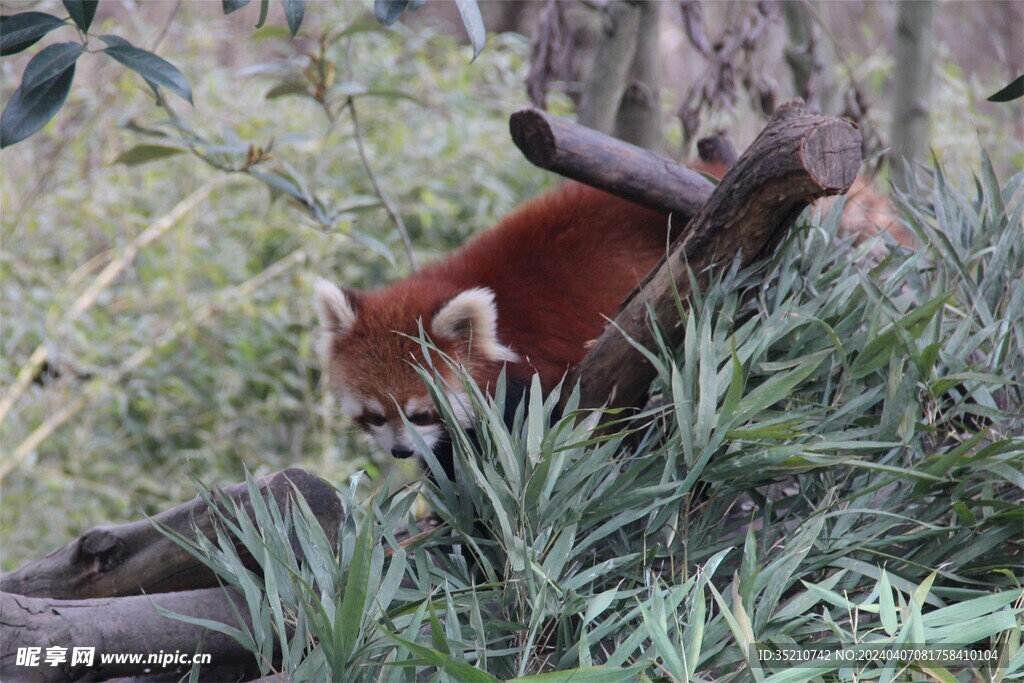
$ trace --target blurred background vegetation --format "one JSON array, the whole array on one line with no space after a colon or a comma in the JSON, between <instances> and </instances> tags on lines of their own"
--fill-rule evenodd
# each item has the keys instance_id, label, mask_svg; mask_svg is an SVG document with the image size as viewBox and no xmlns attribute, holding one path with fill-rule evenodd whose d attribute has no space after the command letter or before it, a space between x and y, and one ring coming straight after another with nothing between
<instances>
[{"instance_id":1,"label":"blurred background vegetation","mask_svg":"<svg viewBox=\"0 0 1024 683\"><path fill-rule=\"evenodd\" d=\"M107 60L81 59L68 103L44 130L0 154L0 267L2 306L0 377L6 398L37 347L45 348L48 360L3 418L0 532L5 570L51 550L95 524L137 519L194 496L194 476L208 484L238 482L245 471L265 472L296 464L338 483L360 468L374 475L394 466L345 423L319 381L309 283L319 274L354 287L372 287L409 273L409 258L363 163L351 117L330 115L309 95L329 64L338 97L355 97L366 156L384 194L397 206L420 263L445 253L557 179L525 163L507 138L508 115L531 102L525 89L542 3L482 3L489 32L486 49L473 61L452 8L435 1L390 29L378 27L367 3L309 3L300 36L290 41L276 2L266 27L254 31L252 8L224 17L218 2L101 2L92 33L116 33L169 59L192 85L195 108L174 100L159 109L140 77ZM938 5L932 61L930 144L954 181L967 185L987 148L1002 179L1023 165L1020 108L983 101L1021 71L1021 4L954 2ZM765 98L747 97L749 85L779 104L796 94L784 55L791 33L781 10L766 14L764 36L744 56L747 80L737 78L735 92L702 112L689 136L673 115L708 68L673 3L667 4L659 31L663 78L659 97L665 148L678 158L692 158L695 137L725 129L741 150L763 126ZM855 83L863 97L862 121L879 150L890 145L897 3L813 3L823 15L818 41L830 49L824 72L842 93ZM721 35L754 7L744 3L708 3L703 8L707 35ZM138 238L201 187L210 191L180 221L157 227L157 237L139 246ZM572 114L579 84L559 79L546 94L550 110ZM0 61L4 103L18 85L28 54ZM58 2L3 2L4 14L32 10L63 14ZM601 26L593 3L566 3L569 13ZM566 66L562 77L585 76L586 42L581 42L579 68ZM103 287L94 284L110 264L125 266ZM91 305L73 314L83 292L97 295ZM176 147L174 154L139 146Z\"/></svg>"}]
</instances>

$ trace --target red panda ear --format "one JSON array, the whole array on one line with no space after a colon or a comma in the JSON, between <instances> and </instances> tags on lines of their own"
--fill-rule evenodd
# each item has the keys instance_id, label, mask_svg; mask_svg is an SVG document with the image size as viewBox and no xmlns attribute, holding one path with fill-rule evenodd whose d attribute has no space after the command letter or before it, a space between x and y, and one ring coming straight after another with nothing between
<instances>
[{"instance_id":1,"label":"red panda ear","mask_svg":"<svg viewBox=\"0 0 1024 683\"><path fill-rule=\"evenodd\" d=\"M432 330L435 335L462 343L470 347L470 351L483 355L487 360L514 362L518 360L518 356L508 347L500 343L497 336L497 310L492 289L482 287L469 289L458 294L444 305L432 318Z\"/></svg>"},{"instance_id":2,"label":"red panda ear","mask_svg":"<svg viewBox=\"0 0 1024 683\"><path fill-rule=\"evenodd\" d=\"M317 312L322 329L326 334L344 336L350 333L356 322L356 310L351 296L345 293L335 285L323 279L318 279L314 284L314 306Z\"/></svg>"}]
</instances>

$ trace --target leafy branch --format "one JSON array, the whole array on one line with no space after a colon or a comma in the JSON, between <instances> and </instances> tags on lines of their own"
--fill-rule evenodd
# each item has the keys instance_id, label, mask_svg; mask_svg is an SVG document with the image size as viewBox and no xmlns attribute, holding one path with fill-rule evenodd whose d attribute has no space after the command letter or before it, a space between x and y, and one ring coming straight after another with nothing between
<instances>
[{"instance_id":1,"label":"leafy branch","mask_svg":"<svg viewBox=\"0 0 1024 683\"><path fill-rule=\"evenodd\" d=\"M69 16L64 19L43 12L27 12L0 17L0 55L6 56L19 53L32 46L50 32L66 26L77 28L79 41L53 44L39 51L26 65L19 88L15 91L0 116L0 148L12 145L29 137L49 122L63 106L71 89L78 59L86 53L106 55L140 75L159 97L159 87L164 87L192 104L191 88L185 76L171 63L151 52L134 46L128 40L112 35L97 36L107 47L99 50L89 49L89 32L99 0L63 0Z\"/></svg>"},{"instance_id":2,"label":"leafy branch","mask_svg":"<svg viewBox=\"0 0 1024 683\"><path fill-rule=\"evenodd\" d=\"M45 47L30 60L24 71L21 84L9 100L0 117L0 148L8 147L33 135L49 122L65 104L73 82L77 61L84 53L102 54L120 63L141 76L157 96L158 103L163 101L159 88L163 87L193 104L191 88L184 74L174 65L150 51L136 47L127 40L115 35L98 35L107 48L96 50L89 47L89 31L98 6L98 0L64 0L63 4L69 15L66 19L36 11L0 16L0 57L17 54L32 46L52 31L65 27L75 27L80 41L59 43ZM288 25L293 38L300 27L304 14L304 2L300 0L282 0ZM224 13L230 13L247 4L248 0L223 0ZM260 26L265 19L269 0L261 0Z\"/></svg>"}]
</instances>

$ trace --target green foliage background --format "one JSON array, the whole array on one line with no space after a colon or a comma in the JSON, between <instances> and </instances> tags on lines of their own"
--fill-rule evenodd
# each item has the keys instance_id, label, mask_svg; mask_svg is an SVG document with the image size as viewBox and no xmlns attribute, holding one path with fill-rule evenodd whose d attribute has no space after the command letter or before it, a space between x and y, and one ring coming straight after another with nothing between
<instances>
[{"instance_id":1,"label":"green foliage background","mask_svg":"<svg viewBox=\"0 0 1024 683\"><path fill-rule=\"evenodd\" d=\"M36 346L46 345L58 376L31 386L2 425L4 461L48 418L86 392L89 403L26 455L3 480L2 531L4 568L43 554L96 523L139 518L194 496L190 474L212 483L240 480L244 466L258 473L298 464L338 482L357 469L386 466L338 419L330 397L322 391L314 351L310 283L318 274L355 287L374 287L409 270L398 236L375 196L359 159L348 120L331 125L315 101L302 96L265 97L281 80L303 79L292 63L300 52L318 53L315 39L289 43L285 28L269 26L254 34L249 21L222 17L218 7L187 3L169 29L165 52L190 77L197 105L194 110L169 102L182 121L210 143L201 150L222 163L243 163L250 144L274 149L259 171L288 173L286 163L337 216L333 225L324 227L293 201L245 174L226 175L186 152L135 166L114 161L140 144L169 145L168 139L137 133L139 127L181 137L156 107L142 80L122 68L83 58L66 109L39 134L3 152L2 215L2 383L8 389ZM370 162L401 210L422 261L445 253L553 180L532 169L507 141L507 113L527 104L520 88L528 46L517 36L492 36L485 52L469 67L467 48L431 31L381 30L372 27L332 46L328 56L343 69L351 56L353 82L397 95L358 97ZM227 179L195 211L145 248L84 315L69 323L68 310L100 271L145 229L203 183ZM98 18L94 31L153 35L169 6L157 4L132 17ZM324 3L306 21L336 28L361 20L363 8L351 3ZM231 290L284 261L281 272L246 297ZM121 377L118 370L139 351L153 355Z\"/></svg>"}]
</instances>

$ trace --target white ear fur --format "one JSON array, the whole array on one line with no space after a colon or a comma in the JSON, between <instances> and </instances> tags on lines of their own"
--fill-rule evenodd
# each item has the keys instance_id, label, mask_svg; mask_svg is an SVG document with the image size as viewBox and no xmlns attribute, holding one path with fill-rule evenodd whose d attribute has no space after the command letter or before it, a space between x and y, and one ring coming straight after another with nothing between
<instances>
[{"instance_id":1,"label":"white ear fur","mask_svg":"<svg viewBox=\"0 0 1024 683\"><path fill-rule=\"evenodd\" d=\"M512 362L518 361L519 357L508 347L500 343L497 337L497 310L494 298L494 293L491 289L482 287L469 289L460 293L443 306L433 317L432 328L435 335L471 344L471 350L481 354L489 360Z\"/></svg>"},{"instance_id":2,"label":"white ear fur","mask_svg":"<svg viewBox=\"0 0 1024 683\"><path fill-rule=\"evenodd\" d=\"M323 279L317 279L314 285L314 306L317 312L322 329L326 334L345 336L352 330L356 321L356 313L348 297L335 285Z\"/></svg>"}]
</instances>

